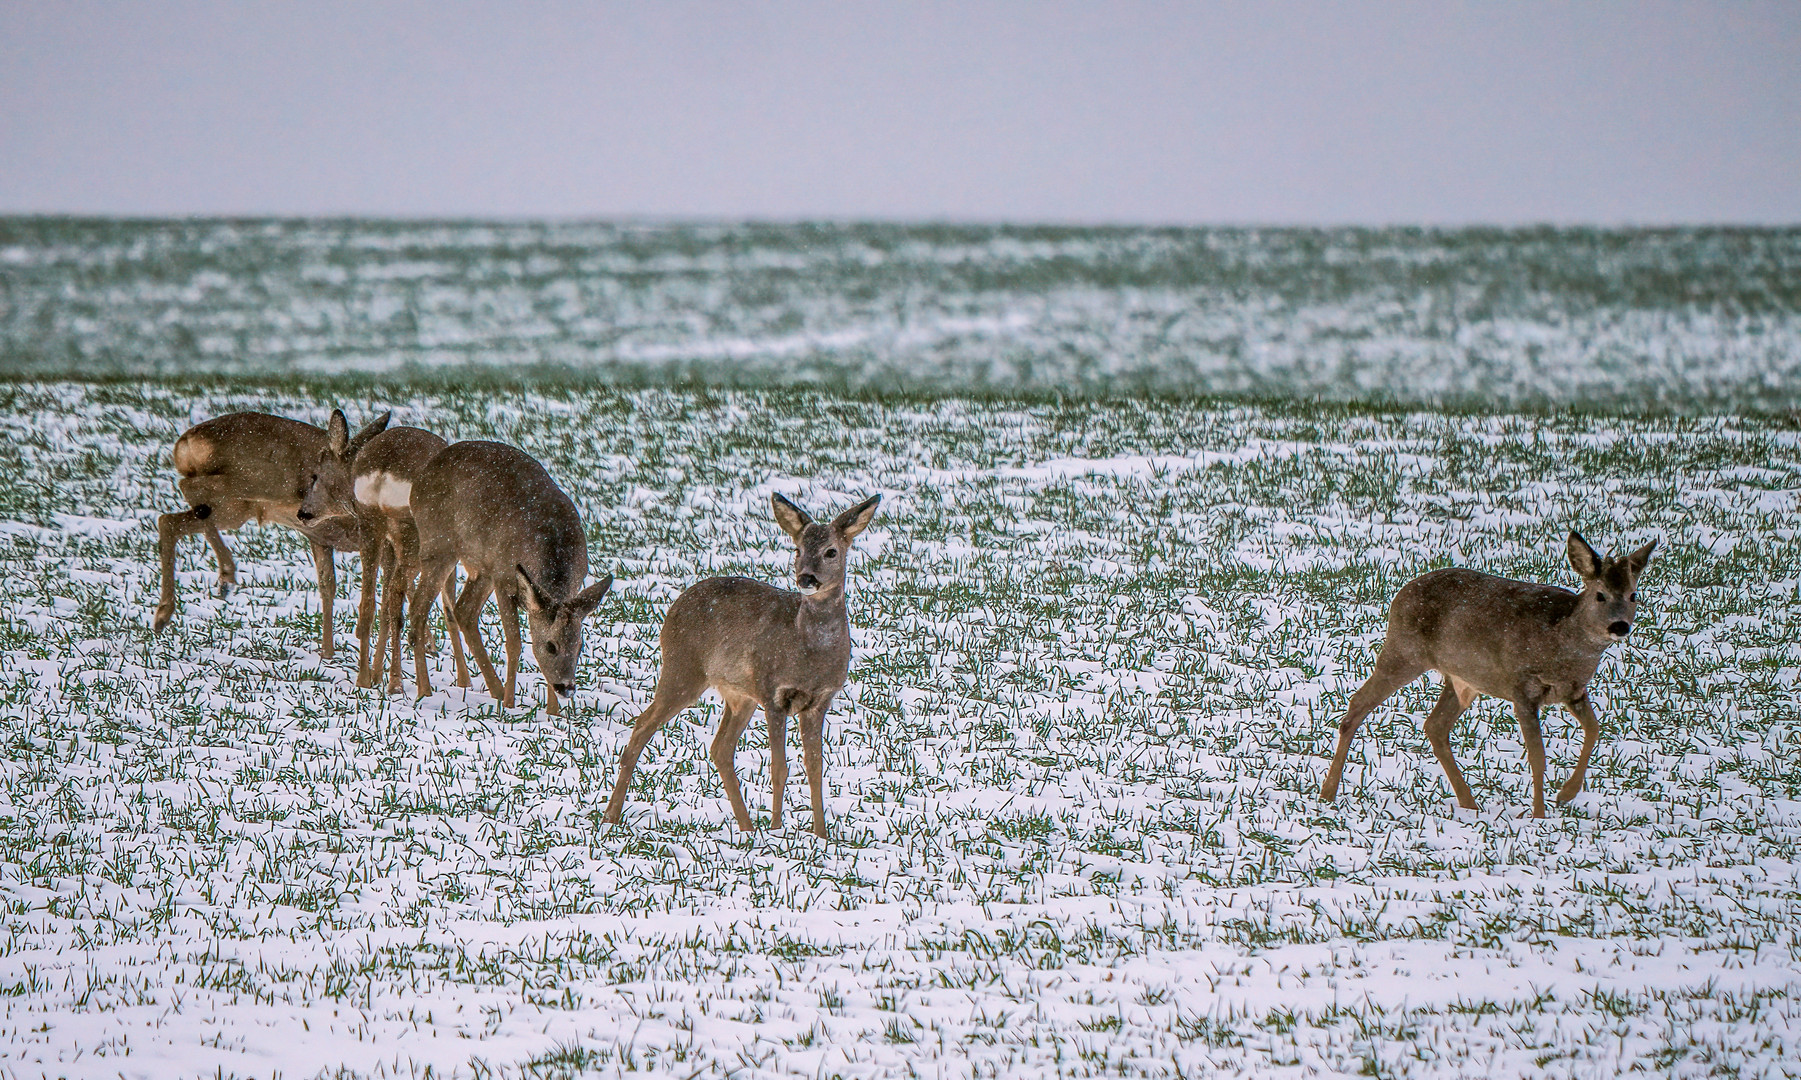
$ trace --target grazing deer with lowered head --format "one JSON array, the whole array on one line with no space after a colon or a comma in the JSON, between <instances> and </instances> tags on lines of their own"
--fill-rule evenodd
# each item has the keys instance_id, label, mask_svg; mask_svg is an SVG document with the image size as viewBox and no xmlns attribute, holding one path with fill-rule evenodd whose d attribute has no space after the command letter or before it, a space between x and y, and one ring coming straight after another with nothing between
<instances>
[{"instance_id":1,"label":"grazing deer with lowered head","mask_svg":"<svg viewBox=\"0 0 1801 1080\"><path fill-rule=\"evenodd\" d=\"M310 499L341 498L341 491L348 487L355 512L362 525L362 586L357 625L359 642L358 687L373 687L381 681L385 655L391 645L393 662L388 667L388 692L401 692L401 635L398 629L406 597L419 568L417 532L410 507L411 486L432 458L449 444L441 436L412 426L387 427L359 450L349 471L322 472ZM457 628L451 620L449 635L460 687L469 685ZM376 613L378 573L385 585L380 598L380 619L372 654L370 632ZM449 580L445 591L447 619L453 597Z\"/></svg>"},{"instance_id":2,"label":"grazing deer with lowered head","mask_svg":"<svg viewBox=\"0 0 1801 1080\"><path fill-rule=\"evenodd\" d=\"M301 532L310 542L319 582L322 611L321 657L333 657L334 551L357 551L361 548L360 526L348 504L311 508L302 506L320 473L345 469L361 447L385 427L391 414L383 414L352 437L343 413L334 408L328 430L288 418L250 412L228 414L191 427L175 441L172 457L180 490L191 509L158 517L158 550L162 577L160 599L152 624L160 632L172 618L175 607L175 544L184 536L203 532L219 563L219 596L224 599L236 582L235 563L220 534L252 521L281 524Z\"/></svg>"},{"instance_id":3,"label":"grazing deer with lowered head","mask_svg":"<svg viewBox=\"0 0 1801 1080\"><path fill-rule=\"evenodd\" d=\"M1534 817L1543 817L1545 759L1539 721L1541 706L1563 703L1581 723L1584 739L1578 763L1556 798L1564 804L1580 793L1600 729L1586 690L1607 647L1628 637L1636 614L1636 584L1653 552L1655 540L1622 558L1602 558L1574 531L1567 543L1569 562L1584 582L1582 592L1501 578L1458 567L1432 571L1401 587L1390 607L1387 636L1372 675L1352 697L1340 726L1337 747L1320 793L1323 800L1334 800L1353 736L1366 715L1401 687L1430 669L1446 677L1441 695L1425 722L1426 734L1462 808L1475 809L1477 805L1452 754L1449 729L1480 693L1512 702L1533 774Z\"/></svg>"},{"instance_id":4,"label":"grazing deer with lowered head","mask_svg":"<svg viewBox=\"0 0 1801 1080\"><path fill-rule=\"evenodd\" d=\"M586 541L575 505L535 459L514 447L496 442L468 441L452 444L430 459L411 486L410 505L417 532L421 570L412 596L411 631L419 697L431 693L424 657L427 616L460 561L471 576L451 609L451 621L459 628L492 696L511 707L521 649L517 610L524 606L534 654L546 682L548 713L559 714L558 696L571 694L582 643L582 625L611 587L611 575L583 588L588 571ZM507 653L507 677L503 688L479 634L479 615L490 591L496 596Z\"/></svg>"},{"instance_id":5,"label":"grazing deer with lowered head","mask_svg":"<svg viewBox=\"0 0 1801 1080\"><path fill-rule=\"evenodd\" d=\"M660 635L662 667L651 704L635 719L605 816L607 822L618 823L638 756L657 731L711 688L719 693L725 710L710 752L741 831L754 829L742 796L734 764L736 742L760 705L765 712L771 756L771 827L780 828L787 769L785 740L787 717L798 713L812 802L814 834L826 837L823 791L823 722L830 703L846 681L851 647L845 591L847 563L852 540L868 526L882 497L873 496L821 525L781 495L771 495L775 519L796 543L794 577L798 593L740 577L713 577L682 592L668 610Z\"/></svg>"}]
</instances>

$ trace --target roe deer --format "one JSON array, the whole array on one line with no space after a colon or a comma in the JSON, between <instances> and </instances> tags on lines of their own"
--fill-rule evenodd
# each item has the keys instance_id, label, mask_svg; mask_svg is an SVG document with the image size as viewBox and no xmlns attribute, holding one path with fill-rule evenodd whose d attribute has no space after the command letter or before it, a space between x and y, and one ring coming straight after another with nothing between
<instances>
[{"instance_id":1,"label":"roe deer","mask_svg":"<svg viewBox=\"0 0 1801 1080\"><path fill-rule=\"evenodd\" d=\"M391 647L392 659L388 666L388 692L401 692L401 626L406 598L419 569L418 535L410 506L411 488L428 463L449 444L441 436L415 427L391 427L369 441L356 457L350 480L357 513L363 524L363 583L357 624L360 649L357 686L374 687L382 680L385 656ZM456 667L458 686L469 686L459 634L451 613L454 600L454 579L447 579L443 591L449 640ZM370 625L376 610L376 571L378 562L384 581L373 655L370 646Z\"/></svg>"},{"instance_id":2,"label":"roe deer","mask_svg":"<svg viewBox=\"0 0 1801 1080\"><path fill-rule=\"evenodd\" d=\"M845 587L850 542L869 525L882 496L873 496L837 516L830 524L820 524L779 494L771 495L775 519L797 545L793 574L799 593L740 577L707 578L683 592L671 605L660 632L662 667L651 704L635 719L605 816L607 822L618 823L636 762L646 744L662 726L712 688L721 696L724 712L710 751L741 831L753 830L733 764L737 741L760 705L765 712L771 756L771 828L780 828L787 769L785 740L788 715L799 714L805 765L811 791L814 834L826 837L823 791L823 720L830 704L845 682L851 650Z\"/></svg>"},{"instance_id":3,"label":"roe deer","mask_svg":"<svg viewBox=\"0 0 1801 1080\"><path fill-rule=\"evenodd\" d=\"M351 437L343 412L333 409L328 431L288 418L250 412L228 414L191 427L175 441L172 456L180 490L191 509L158 517L158 547L161 572L161 595L152 626L160 632L172 618L175 607L174 554L179 538L203 532L219 563L219 597L225 598L236 581L235 564L220 532L234 530L250 520L285 525L298 531L310 541L320 588L322 615L321 657L333 657L334 551L359 551L361 527L347 503L316 509L302 507L320 472L344 469L364 444L385 428L391 414L384 413Z\"/></svg>"},{"instance_id":4,"label":"roe deer","mask_svg":"<svg viewBox=\"0 0 1801 1080\"><path fill-rule=\"evenodd\" d=\"M419 697L431 692L424 656L427 615L460 561L471 576L450 612L493 697L512 707L521 648L517 609L525 607L534 655L546 682L548 713L559 714L558 696L571 694L582 643L582 623L604 597L613 580L610 575L583 589L588 570L586 543L577 508L536 460L511 445L484 441L466 441L449 445L426 464L410 488L410 505L418 535L420 571L411 601L411 632ZM479 616L490 591L496 596L507 653L507 678L503 689L478 631Z\"/></svg>"},{"instance_id":5,"label":"roe deer","mask_svg":"<svg viewBox=\"0 0 1801 1080\"><path fill-rule=\"evenodd\" d=\"M1501 578L1458 567L1433 571L1403 585L1390 606L1387 635L1371 676L1352 697L1340 725L1336 750L1320 792L1323 800L1334 800L1354 732L1369 713L1401 687L1431 669L1445 675L1443 691L1424 724L1426 734L1462 808L1477 806L1452 753L1449 729L1480 693L1511 701L1519 724L1533 777L1534 817L1543 817L1545 760L1539 723L1541 706L1563 703L1583 725L1583 745L1573 773L1556 796L1561 804L1580 793L1600 729L1586 690L1606 649L1629 635L1636 612L1636 583L1651 558L1656 540L1621 558L1602 558L1574 531L1567 540L1568 559L1584 584L1582 592Z\"/></svg>"}]
</instances>

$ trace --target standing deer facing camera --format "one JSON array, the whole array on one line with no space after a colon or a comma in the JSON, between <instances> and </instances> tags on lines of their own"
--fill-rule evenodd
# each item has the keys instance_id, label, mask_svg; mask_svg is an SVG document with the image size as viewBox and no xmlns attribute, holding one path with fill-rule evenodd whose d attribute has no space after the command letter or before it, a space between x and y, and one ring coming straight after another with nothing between
<instances>
[{"instance_id":1,"label":"standing deer facing camera","mask_svg":"<svg viewBox=\"0 0 1801 1080\"><path fill-rule=\"evenodd\" d=\"M234 530L249 521L281 524L301 532L310 542L318 576L322 611L321 657L329 660L334 654L332 615L336 584L333 551L357 551L361 548L360 526L347 500L312 506L306 503L320 476L344 471L362 446L386 427L391 414L384 413L352 437L344 414L334 408L328 430L288 418L250 412L228 414L192 426L175 441L172 457L180 490L191 509L158 517L161 598L153 619L154 630L164 629L175 610L174 555L179 538L203 532L219 563L218 588L222 600L236 583L235 564L220 532Z\"/></svg>"},{"instance_id":2,"label":"standing deer facing camera","mask_svg":"<svg viewBox=\"0 0 1801 1080\"><path fill-rule=\"evenodd\" d=\"M1452 754L1449 729L1480 693L1512 702L1533 774L1534 816L1543 818L1545 759L1539 722L1541 706L1563 703L1582 724L1584 739L1577 766L1556 797L1563 804L1581 792L1589 760L1598 740L1599 726L1586 690L1607 647L1628 637L1636 614L1636 583L1652 556L1655 540L1623 558L1602 558L1574 531L1566 543L1570 563L1584 583L1582 592L1501 578L1458 567L1433 571L1403 585L1390 606L1387 635L1372 675L1352 697L1340 726L1337 747L1320 793L1323 800L1334 800L1353 735L1368 714L1401 687L1431 669L1446 676L1442 693L1424 724L1427 736L1462 808L1475 809L1477 805Z\"/></svg>"},{"instance_id":3,"label":"standing deer facing camera","mask_svg":"<svg viewBox=\"0 0 1801 1080\"><path fill-rule=\"evenodd\" d=\"M635 719L604 820L618 823L637 759L655 732L712 687L720 694L725 710L710 752L741 831L753 830L734 766L736 742L760 705L766 714L772 761L771 827L780 828L787 771L785 740L788 715L798 714L812 802L814 834L826 837L823 792L823 724L826 711L846 679L851 648L845 592L846 568L852 540L870 524L881 497L873 496L821 525L780 494L771 495L775 519L795 542L795 593L742 577L715 577L698 583L679 596L668 610L660 635L662 667L651 705Z\"/></svg>"},{"instance_id":4,"label":"standing deer facing camera","mask_svg":"<svg viewBox=\"0 0 1801 1080\"><path fill-rule=\"evenodd\" d=\"M410 626L419 698L431 692L425 657L427 618L438 595L444 592L459 561L471 576L450 612L493 697L511 708L521 651L517 609L524 606L534 654L546 682L547 713L559 714L558 696L572 693L582 642L583 621L598 606L613 582L611 575L583 588L588 571L586 541L576 506L535 459L508 444L466 440L449 446L430 459L411 484L409 502L419 544L420 573L410 598ZM479 615L490 591L496 596L507 653L507 677L503 688L478 631Z\"/></svg>"}]
</instances>

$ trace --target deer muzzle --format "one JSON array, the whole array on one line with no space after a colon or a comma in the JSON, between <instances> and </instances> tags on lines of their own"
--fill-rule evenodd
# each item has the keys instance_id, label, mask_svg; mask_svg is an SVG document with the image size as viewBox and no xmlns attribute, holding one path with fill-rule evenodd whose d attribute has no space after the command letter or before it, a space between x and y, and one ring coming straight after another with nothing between
<instances>
[{"instance_id":1,"label":"deer muzzle","mask_svg":"<svg viewBox=\"0 0 1801 1080\"><path fill-rule=\"evenodd\" d=\"M1617 640L1624 640L1629 634L1631 630L1631 624L1623 620L1613 622L1609 625L1608 630L1610 636Z\"/></svg>"},{"instance_id":2,"label":"deer muzzle","mask_svg":"<svg viewBox=\"0 0 1801 1080\"><path fill-rule=\"evenodd\" d=\"M819 579L812 573L803 573L797 577L797 585L801 594L809 596L818 591L819 585Z\"/></svg>"}]
</instances>

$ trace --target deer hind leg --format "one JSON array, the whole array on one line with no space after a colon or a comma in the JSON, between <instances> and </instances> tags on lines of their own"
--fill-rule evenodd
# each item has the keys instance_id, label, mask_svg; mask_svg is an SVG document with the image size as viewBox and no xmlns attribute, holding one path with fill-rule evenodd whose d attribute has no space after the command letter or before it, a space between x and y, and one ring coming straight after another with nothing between
<instances>
[{"instance_id":1,"label":"deer hind leg","mask_svg":"<svg viewBox=\"0 0 1801 1080\"><path fill-rule=\"evenodd\" d=\"M455 618L491 697L505 705L510 704L510 697L506 693L481 636L479 626L481 610L492 587L488 579L478 574L466 583L454 606ZM419 608L416 604L414 616L417 620Z\"/></svg>"},{"instance_id":2,"label":"deer hind leg","mask_svg":"<svg viewBox=\"0 0 1801 1080\"><path fill-rule=\"evenodd\" d=\"M604 815L605 822L619 824L624 803L639 756L652 737L671 719L697 701L706 688L704 680L694 677L686 677L673 673L666 661L650 705L634 719L632 732L623 751L614 788Z\"/></svg>"},{"instance_id":3,"label":"deer hind leg","mask_svg":"<svg viewBox=\"0 0 1801 1080\"><path fill-rule=\"evenodd\" d=\"M823 728L828 699L825 703L811 707L799 715L803 747L804 763L810 790L813 815L812 830L816 836L824 839L827 835L824 801L823 770Z\"/></svg>"},{"instance_id":4,"label":"deer hind leg","mask_svg":"<svg viewBox=\"0 0 1801 1080\"><path fill-rule=\"evenodd\" d=\"M1456 721L1469 707L1479 694L1473 686L1447 674L1441 694L1425 723L1425 731L1434 753L1444 770L1460 806L1469 809L1476 809L1477 805L1461 771L1454 758L1449 736L1450 731Z\"/></svg>"},{"instance_id":5,"label":"deer hind leg","mask_svg":"<svg viewBox=\"0 0 1801 1080\"><path fill-rule=\"evenodd\" d=\"M1532 701L1515 701L1515 709L1532 774L1534 817L1541 818L1545 816L1544 793L1545 761L1538 707Z\"/></svg>"},{"instance_id":6,"label":"deer hind leg","mask_svg":"<svg viewBox=\"0 0 1801 1080\"><path fill-rule=\"evenodd\" d=\"M446 615L446 634L451 648L456 674L455 685L461 688L469 688L470 682L462 642L462 636L453 613L455 608L454 581L448 578L443 589L444 608Z\"/></svg>"},{"instance_id":7,"label":"deer hind leg","mask_svg":"<svg viewBox=\"0 0 1801 1080\"><path fill-rule=\"evenodd\" d=\"M416 560L409 561L400 555L390 573L390 584L383 598L382 633L378 646L392 649L391 663L388 674L388 692L394 694L400 693L403 687L400 639L397 629L404 617L409 596L416 596L415 582L421 570ZM431 653L432 637L429 625L425 644L428 657ZM426 600L429 609L429 596Z\"/></svg>"},{"instance_id":8,"label":"deer hind leg","mask_svg":"<svg viewBox=\"0 0 1801 1080\"><path fill-rule=\"evenodd\" d=\"M1600 726L1588 697L1586 693L1569 703L1567 707L1583 726L1583 744L1576 767L1557 795L1557 803L1568 803L1583 790L1586 772L1593 751L1598 741Z\"/></svg>"},{"instance_id":9,"label":"deer hind leg","mask_svg":"<svg viewBox=\"0 0 1801 1080\"><path fill-rule=\"evenodd\" d=\"M223 538L217 520L210 518L204 522L204 534L218 564L218 577L217 592L220 599L226 599L237 584L235 562Z\"/></svg>"},{"instance_id":10,"label":"deer hind leg","mask_svg":"<svg viewBox=\"0 0 1801 1080\"><path fill-rule=\"evenodd\" d=\"M735 769L735 753L738 741L757 709L757 703L749 697L722 695L724 707L721 723L710 747L710 757L716 768L740 829L747 832L755 828L743 798L742 791Z\"/></svg>"},{"instance_id":11,"label":"deer hind leg","mask_svg":"<svg viewBox=\"0 0 1801 1080\"><path fill-rule=\"evenodd\" d=\"M436 596L447 588L447 581L453 574L456 561L453 554L428 560L422 565L416 597L412 606L409 629L413 648L417 691L418 697L423 698L431 693L429 670L424 651L425 638L428 631L427 621ZM457 617L453 610L448 613L451 618Z\"/></svg>"},{"instance_id":12,"label":"deer hind leg","mask_svg":"<svg viewBox=\"0 0 1801 1080\"><path fill-rule=\"evenodd\" d=\"M192 509L181 513L160 514L158 518L158 553L161 570L161 595L153 616L153 629L160 632L173 616L176 598L174 561L177 542L183 537L207 530L208 526ZM221 577L226 562L221 561Z\"/></svg>"},{"instance_id":13,"label":"deer hind leg","mask_svg":"<svg viewBox=\"0 0 1801 1080\"><path fill-rule=\"evenodd\" d=\"M322 635L320 649L321 659L331 660L334 654L333 631L333 606L336 588L334 551L330 546L314 541L309 541L317 571L321 602Z\"/></svg>"},{"instance_id":14,"label":"deer hind leg","mask_svg":"<svg viewBox=\"0 0 1801 1080\"><path fill-rule=\"evenodd\" d=\"M388 546L377 538L372 542L366 538L360 553L361 581L356 634L359 640L358 674L356 684L360 688L372 687L379 683L383 641L390 628L385 621L385 604L380 623L376 621L378 593L384 581L388 589L392 589L392 571L388 561ZM372 627L377 630L373 651L370 638Z\"/></svg>"},{"instance_id":15,"label":"deer hind leg","mask_svg":"<svg viewBox=\"0 0 1801 1080\"><path fill-rule=\"evenodd\" d=\"M1321 789L1321 799L1329 802L1335 799L1352 740L1363 720L1379 705L1403 686L1423 673L1428 668L1409 659L1403 659L1385 649L1377 659L1374 672L1351 698L1345 715L1339 725L1339 735L1334 755Z\"/></svg>"}]
</instances>

